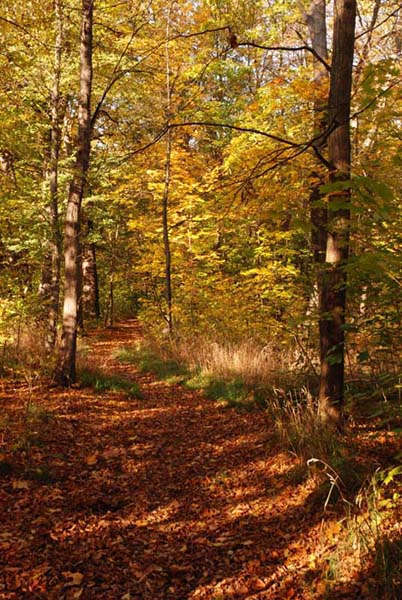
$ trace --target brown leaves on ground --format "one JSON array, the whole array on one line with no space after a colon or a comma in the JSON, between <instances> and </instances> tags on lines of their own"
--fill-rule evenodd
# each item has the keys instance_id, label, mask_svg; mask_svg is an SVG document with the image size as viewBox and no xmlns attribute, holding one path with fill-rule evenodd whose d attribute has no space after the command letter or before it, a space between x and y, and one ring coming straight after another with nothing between
<instances>
[{"instance_id":1,"label":"brown leaves on ground","mask_svg":"<svg viewBox=\"0 0 402 600\"><path fill-rule=\"evenodd\" d=\"M278 449L264 412L241 413L219 407L196 392L165 384L153 385L153 379L111 358L115 349L133 343L139 334L134 323L128 324L92 340L93 358L101 368L130 377L140 384L144 398L136 401L119 392L97 393L90 389L34 389L5 380L1 395L3 420L0 452L3 468L0 480L1 521L0 540L0 598L9 600L22 598L106 600L319 598L326 592L325 563L317 548L337 545L338 525L323 523L323 509L308 510L306 506L314 484L297 482L291 475L295 463ZM365 597L361 589L351 580L337 597Z\"/></svg>"}]
</instances>

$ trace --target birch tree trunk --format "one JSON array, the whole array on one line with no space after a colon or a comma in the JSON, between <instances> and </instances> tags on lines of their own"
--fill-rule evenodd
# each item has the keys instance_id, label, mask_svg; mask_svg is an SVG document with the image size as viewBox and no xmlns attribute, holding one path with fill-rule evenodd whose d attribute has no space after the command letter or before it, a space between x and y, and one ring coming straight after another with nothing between
<instances>
[{"instance_id":1,"label":"birch tree trunk","mask_svg":"<svg viewBox=\"0 0 402 600\"><path fill-rule=\"evenodd\" d=\"M70 186L66 212L64 249L65 267L65 281L63 314L62 335L58 361L55 376L56 381L60 384L66 386L74 382L76 378L76 347L80 298L80 243L81 207L90 158L91 118L92 60L92 45L93 11L94 0L82 0L81 34L80 43L80 88L78 122L78 136L76 158L74 173Z\"/></svg>"},{"instance_id":2,"label":"birch tree trunk","mask_svg":"<svg viewBox=\"0 0 402 600\"><path fill-rule=\"evenodd\" d=\"M348 188L330 192L328 199L328 219L325 262L326 266L323 276L322 289L321 359L319 399L319 411L323 421L335 423L338 427L342 427L344 396L345 316L346 304L346 269L349 251L350 205L351 194ZM348 181L351 173L350 113L356 8L356 0L334 0L334 11L333 54L330 82L329 105L329 126L334 129L328 138L328 149L330 168L330 181L334 183Z\"/></svg>"}]
</instances>

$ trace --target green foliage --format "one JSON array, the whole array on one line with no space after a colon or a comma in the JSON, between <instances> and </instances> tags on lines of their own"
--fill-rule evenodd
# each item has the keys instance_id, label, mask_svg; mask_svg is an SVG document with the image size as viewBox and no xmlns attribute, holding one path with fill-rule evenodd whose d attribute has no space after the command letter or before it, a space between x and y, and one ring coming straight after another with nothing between
<instances>
[{"instance_id":1,"label":"green foliage","mask_svg":"<svg viewBox=\"0 0 402 600\"><path fill-rule=\"evenodd\" d=\"M136 355L135 351L128 347L124 347L117 350L113 352L112 357L117 360L121 363L126 364L135 364L137 358Z\"/></svg>"},{"instance_id":2,"label":"green foliage","mask_svg":"<svg viewBox=\"0 0 402 600\"><path fill-rule=\"evenodd\" d=\"M165 380L172 383L177 383L185 380L188 374L188 370L176 359L163 357L157 354L149 348L141 348L136 353L136 357L139 367L142 372L149 372L154 374L158 379Z\"/></svg>"},{"instance_id":3,"label":"green foliage","mask_svg":"<svg viewBox=\"0 0 402 600\"><path fill-rule=\"evenodd\" d=\"M247 388L243 382L239 380L227 381L213 378L213 376L207 376L198 374L186 381L186 385L192 389L201 389L207 398L214 400L225 407L236 408L242 410L253 410L256 406L255 398L252 392Z\"/></svg>"},{"instance_id":4,"label":"green foliage","mask_svg":"<svg viewBox=\"0 0 402 600\"><path fill-rule=\"evenodd\" d=\"M81 369L79 373L79 380L82 386L87 387L92 387L97 392L103 393L106 392L124 392L129 398L142 400L143 396L142 391L137 383L127 379L113 375L106 374L99 370L91 369Z\"/></svg>"},{"instance_id":5,"label":"green foliage","mask_svg":"<svg viewBox=\"0 0 402 600\"><path fill-rule=\"evenodd\" d=\"M402 472L402 468L398 466L376 471L368 477L356 496L354 506L350 505L347 516L346 523L349 535L344 544L339 550L341 559L343 554L350 552L350 546L359 550L362 567L368 571L368 587L372 597L383 597L389 600L395 600L399 597L402 584L401 576L402 570L402 542L397 528L391 526L398 512L400 504L400 485L398 480Z\"/></svg>"}]
</instances>

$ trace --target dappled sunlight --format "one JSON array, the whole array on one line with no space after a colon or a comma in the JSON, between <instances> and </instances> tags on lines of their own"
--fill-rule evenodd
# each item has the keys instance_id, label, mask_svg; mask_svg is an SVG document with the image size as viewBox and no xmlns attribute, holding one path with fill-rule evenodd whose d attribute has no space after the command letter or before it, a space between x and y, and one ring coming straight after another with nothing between
<instances>
[{"instance_id":1,"label":"dappled sunlight","mask_svg":"<svg viewBox=\"0 0 402 600\"><path fill-rule=\"evenodd\" d=\"M262 411L250 413L222 409L199 394L173 385L154 385L151 375L139 373L134 366L125 365L124 376L139 384L143 398L131 398L124 391L96 391L90 387L66 390L48 389L43 394L24 385L3 386L3 400L9 399L14 428L4 424L2 438L17 448L13 464L1 487L5 505L14 507L1 515L0 547L7 557L6 577L8 588L23 594L41 594L48 599L74 598L73 592L85 599L129 596L138 600L239 598L276 599L297 597L291 590L301 590L302 597L309 598L309 588L318 594L320 578L327 575L325 558L346 533L330 513L323 514L324 498L313 510L307 509L318 483L301 475L303 465L279 448ZM93 345L92 360L103 364L103 352L110 354L114 342L86 340ZM107 372L112 376L121 366L117 357L108 361ZM124 345L133 334L128 326L123 331Z\"/></svg>"}]
</instances>

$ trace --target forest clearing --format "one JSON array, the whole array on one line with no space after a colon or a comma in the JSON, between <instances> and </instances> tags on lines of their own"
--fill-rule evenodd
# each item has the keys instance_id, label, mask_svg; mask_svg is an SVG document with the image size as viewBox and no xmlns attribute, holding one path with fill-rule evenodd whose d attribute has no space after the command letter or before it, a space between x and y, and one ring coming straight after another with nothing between
<instances>
[{"instance_id":1,"label":"forest clearing","mask_svg":"<svg viewBox=\"0 0 402 600\"><path fill-rule=\"evenodd\" d=\"M0 0L0 500L0 599L164 600L323 599L337 598L398 600L401 596L402 360L401 310L402 250L402 5L395 0L31 0L23 3Z\"/></svg>"}]
</instances>

